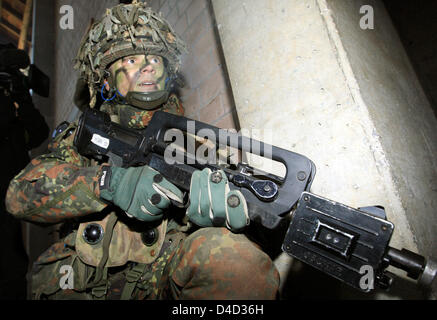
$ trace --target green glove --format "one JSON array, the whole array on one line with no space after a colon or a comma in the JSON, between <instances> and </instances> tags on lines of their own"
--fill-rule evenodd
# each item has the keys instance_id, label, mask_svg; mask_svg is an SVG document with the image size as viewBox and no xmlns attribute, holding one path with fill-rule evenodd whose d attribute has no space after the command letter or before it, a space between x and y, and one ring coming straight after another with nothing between
<instances>
[{"instance_id":1,"label":"green glove","mask_svg":"<svg viewBox=\"0 0 437 320\"><path fill-rule=\"evenodd\" d=\"M232 231L238 231L249 225L248 211L246 201L242 193L237 190L230 191L227 177L222 169L213 173L208 167L200 171L195 171L192 176L190 187L190 204L186 213L189 220L198 225L205 227L216 226L221 227L225 226Z\"/></svg>"},{"instance_id":2,"label":"green glove","mask_svg":"<svg viewBox=\"0 0 437 320\"><path fill-rule=\"evenodd\" d=\"M102 175L100 179L100 197L113 203L125 211L131 217L144 221L155 221L161 219L164 211L170 204L170 199L182 203L183 201L183 194L178 188L167 180L158 172L148 166L132 167L127 169L113 166L111 167L107 166L102 168Z\"/></svg>"}]
</instances>

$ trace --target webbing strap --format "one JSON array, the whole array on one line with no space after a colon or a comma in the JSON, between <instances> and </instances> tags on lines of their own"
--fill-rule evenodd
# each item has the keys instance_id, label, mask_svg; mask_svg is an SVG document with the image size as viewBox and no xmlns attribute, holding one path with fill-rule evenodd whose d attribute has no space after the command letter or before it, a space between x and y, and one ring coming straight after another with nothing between
<instances>
[{"instance_id":1,"label":"webbing strap","mask_svg":"<svg viewBox=\"0 0 437 320\"><path fill-rule=\"evenodd\" d=\"M108 269L109 268L105 267L102 272L102 277L100 283L96 286L92 288L91 293L94 300L105 300L106 298L107 291L108 287L108 283L107 279Z\"/></svg>"},{"instance_id":2,"label":"webbing strap","mask_svg":"<svg viewBox=\"0 0 437 320\"><path fill-rule=\"evenodd\" d=\"M139 279L140 279L144 272L146 268L147 264L136 264L133 268L128 271L126 275L126 283L123 289L122 295L121 296L121 300L130 300L132 296L132 294L136 286Z\"/></svg>"},{"instance_id":3,"label":"webbing strap","mask_svg":"<svg viewBox=\"0 0 437 320\"><path fill-rule=\"evenodd\" d=\"M117 216L115 212L112 212L108 220L103 240L102 245L103 254L98 266L97 266L94 279L91 283L87 285L88 288L92 288L92 292L93 296L99 298L99 299L103 298L104 300L107 290L107 274L108 268L105 266L108 260L109 256L109 248L110 242L112 238L113 230L117 221Z\"/></svg>"}]
</instances>

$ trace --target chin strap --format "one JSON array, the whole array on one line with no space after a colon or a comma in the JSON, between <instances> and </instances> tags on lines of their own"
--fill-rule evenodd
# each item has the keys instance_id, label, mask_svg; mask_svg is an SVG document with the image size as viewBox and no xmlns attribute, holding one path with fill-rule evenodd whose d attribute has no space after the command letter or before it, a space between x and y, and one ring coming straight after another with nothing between
<instances>
[{"instance_id":1,"label":"chin strap","mask_svg":"<svg viewBox=\"0 0 437 320\"><path fill-rule=\"evenodd\" d=\"M140 92L133 91L135 92L128 92L125 98L126 103L131 105L144 110L152 110L157 109L161 105L167 101L169 95L169 91L165 90L158 91L148 93Z\"/></svg>"},{"instance_id":2,"label":"chin strap","mask_svg":"<svg viewBox=\"0 0 437 320\"><path fill-rule=\"evenodd\" d=\"M174 114L180 115L184 115L184 110L182 105L176 94L172 93L169 96L166 102L154 110L143 110L137 107L131 105L125 104L119 104L115 102L105 103L100 106L100 110L110 115L111 120L129 128L138 129L143 129L147 126L153 115L156 110L160 110Z\"/></svg>"},{"instance_id":3,"label":"chin strap","mask_svg":"<svg viewBox=\"0 0 437 320\"><path fill-rule=\"evenodd\" d=\"M106 102L114 100L118 104L126 104L134 106L143 110L151 111L157 109L169 99L170 92L173 88L175 83L182 87L184 86L183 81L174 75L169 76L165 81L165 86L164 90L162 90L151 92L147 92L129 91L126 96L122 96L115 86L111 74L108 72L106 72L105 77L106 81L103 85L101 89L101 95L102 99ZM109 92L105 88L106 83L110 88Z\"/></svg>"}]
</instances>

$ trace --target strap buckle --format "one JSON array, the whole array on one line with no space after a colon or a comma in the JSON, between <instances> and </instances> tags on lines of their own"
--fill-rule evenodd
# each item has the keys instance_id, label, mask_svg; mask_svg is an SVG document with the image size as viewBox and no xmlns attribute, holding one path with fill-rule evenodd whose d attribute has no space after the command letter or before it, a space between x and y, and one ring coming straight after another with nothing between
<instances>
[{"instance_id":1,"label":"strap buckle","mask_svg":"<svg viewBox=\"0 0 437 320\"><path fill-rule=\"evenodd\" d=\"M99 298L97 299L101 298L105 297L105 296L107 292L107 285L105 282L105 284L92 288L91 293L94 297Z\"/></svg>"},{"instance_id":2,"label":"strap buckle","mask_svg":"<svg viewBox=\"0 0 437 320\"><path fill-rule=\"evenodd\" d=\"M137 264L131 269L127 272L126 278L127 282L136 282L140 279L143 274L145 270L145 265L141 264Z\"/></svg>"}]
</instances>

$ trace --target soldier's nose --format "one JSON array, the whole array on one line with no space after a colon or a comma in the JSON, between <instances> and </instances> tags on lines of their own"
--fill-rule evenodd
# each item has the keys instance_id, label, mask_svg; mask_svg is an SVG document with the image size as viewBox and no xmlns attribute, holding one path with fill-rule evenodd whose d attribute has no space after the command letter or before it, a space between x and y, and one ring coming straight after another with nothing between
<instances>
[{"instance_id":1,"label":"soldier's nose","mask_svg":"<svg viewBox=\"0 0 437 320\"><path fill-rule=\"evenodd\" d=\"M154 70L154 69L151 64L147 64L141 68L141 72L153 72Z\"/></svg>"}]
</instances>

